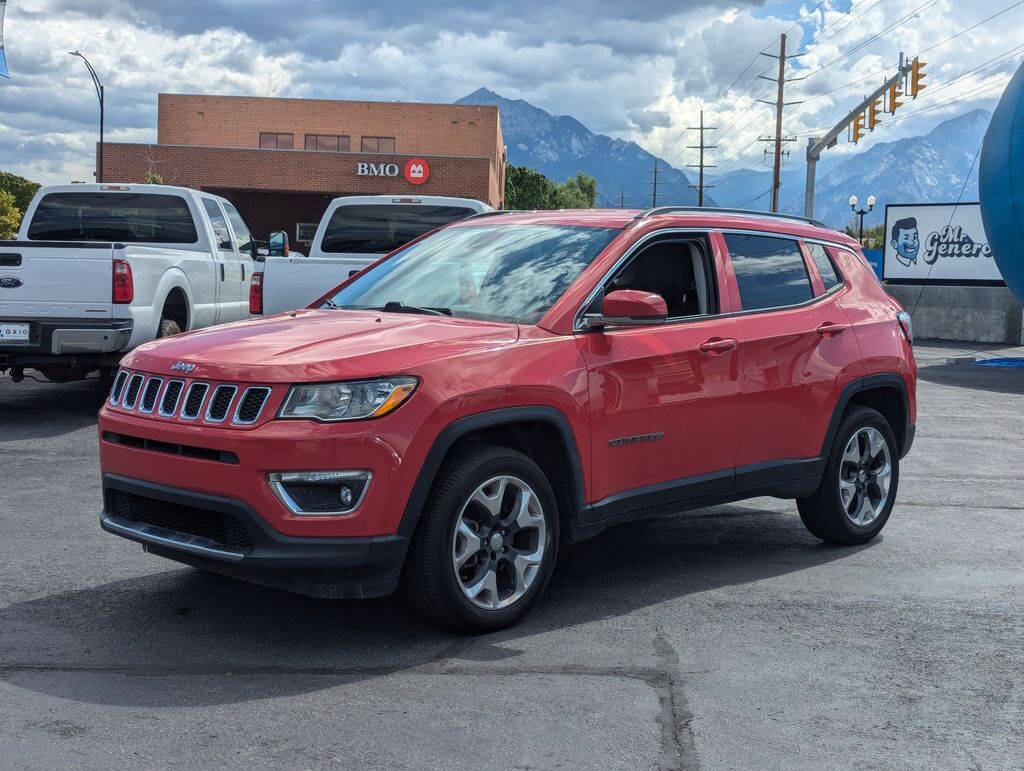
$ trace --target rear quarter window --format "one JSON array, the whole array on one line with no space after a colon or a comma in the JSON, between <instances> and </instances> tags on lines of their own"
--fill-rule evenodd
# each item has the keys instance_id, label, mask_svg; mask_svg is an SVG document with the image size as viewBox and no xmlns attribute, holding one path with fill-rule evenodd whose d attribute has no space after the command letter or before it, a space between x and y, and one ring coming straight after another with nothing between
<instances>
[{"instance_id":1,"label":"rear quarter window","mask_svg":"<svg viewBox=\"0 0 1024 771\"><path fill-rule=\"evenodd\" d=\"M728 233L725 237L738 287L743 310L758 310L795 305L811 300L813 295L809 277L802 253L796 240L780 237Z\"/></svg>"},{"instance_id":2,"label":"rear quarter window","mask_svg":"<svg viewBox=\"0 0 1024 771\"><path fill-rule=\"evenodd\" d=\"M839 275L838 270L829 256L826 250L822 245L815 243L808 243L806 245L817 268L826 292L842 283L842 279Z\"/></svg>"},{"instance_id":3,"label":"rear quarter window","mask_svg":"<svg viewBox=\"0 0 1024 771\"><path fill-rule=\"evenodd\" d=\"M85 241L112 241L143 243L194 244L199 240L192 214L185 199L177 195L104 192L47 193L39 202L28 229L28 238L32 240Z\"/></svg>"}]
</instances>

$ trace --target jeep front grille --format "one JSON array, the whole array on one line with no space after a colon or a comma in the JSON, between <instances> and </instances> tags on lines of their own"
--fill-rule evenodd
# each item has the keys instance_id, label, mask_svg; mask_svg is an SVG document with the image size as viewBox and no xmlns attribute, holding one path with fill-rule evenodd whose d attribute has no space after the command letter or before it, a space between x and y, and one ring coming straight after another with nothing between
<instances>
[{"instance_id":1,"label":"jeep front grille","mask_svg":"<svg viewBox=\"0 0 1024 771\"><path fill-rule=\"evenodd\" d=\"M248 387L244 393L236 410L233 422L237 424L251 424L256 422L270 394L270 389L265 387Z\"/></svg>"},{"instance_id":2,"label":"jeep front grille","mask_svg":"<svg viewBox=\"0 0 1024 771\"><path fill-rule=\"evenodd\" d=\"M140 412L147 413L151 413L155 407L158 394L164 379L157 377L150 377L144 389L140 408Z\"/></svg>"},{"instance_id":3,"label":"jeep front grille","mask_svg":"<svg viewBox=\"0 0 1024 771\"><path fill-rule=\"evenodd\" d=\"M231 383L220 383L201 380L173 379L121 369L115 378L109 398L110 407L125 412L167 420L176 420L241 427L256 425L272 395L271 386L248 386Z\"/></svg>"},{"instance_id":4,"label":"jeep front grille","mask_svg":"<svg viewBox=\"0 0 1024 771\"><path fill-rule=\"evenodd\" d=\"M197 418L209 387L208 384L201 382L194 382L191 386L186 397L184 406L182 408L180 418L187 420L193 420Z\"/></svg>"}]
</instances>

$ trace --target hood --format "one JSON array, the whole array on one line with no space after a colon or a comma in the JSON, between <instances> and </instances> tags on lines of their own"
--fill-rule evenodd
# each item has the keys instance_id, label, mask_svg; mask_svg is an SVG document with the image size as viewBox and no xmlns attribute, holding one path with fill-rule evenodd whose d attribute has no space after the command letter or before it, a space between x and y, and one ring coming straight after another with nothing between
<instances>
[{"instance_id":1,"label":"hood","mask_svg":"<svg viewBox=\"0 0 1024 771\"><path fill-rule=\"evenodd\" d=\"M218 326L144 344L123 359L124 366L158 374L172 375L171 366L178 362L196 365L187 376L215 380L268 383L342 380L393 374L414 374L418 366L447 356L508 345L519 340L518 325L437 316L359 311L306 310Z\"/></svg>"}]
</instances>

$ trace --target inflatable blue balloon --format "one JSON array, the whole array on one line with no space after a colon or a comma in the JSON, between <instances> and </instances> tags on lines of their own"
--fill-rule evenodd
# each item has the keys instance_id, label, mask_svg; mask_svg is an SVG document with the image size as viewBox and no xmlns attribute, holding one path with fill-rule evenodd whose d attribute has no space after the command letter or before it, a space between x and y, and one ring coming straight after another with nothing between
<instances>
[{"instance_id":1,"label":"inflatable blue balloon","mask_svg":"<svg viewBox=\"0 0 1024 771\"><path fill-rule=\"evenodd\" d=\"M1005 91L993 115L984 139L979 166L979 189L982 217L994 258L1007 285L1020 301L1024 303L1024 64L1018 70Z\"/></svg>"}]
</instances>

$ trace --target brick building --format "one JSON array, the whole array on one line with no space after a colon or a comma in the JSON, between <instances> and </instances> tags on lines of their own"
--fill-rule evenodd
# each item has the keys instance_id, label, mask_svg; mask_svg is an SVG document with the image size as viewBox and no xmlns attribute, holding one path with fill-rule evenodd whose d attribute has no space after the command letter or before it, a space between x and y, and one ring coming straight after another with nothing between
<instances>
[{"instance_id":1,"label":"brick building","mask_svg":"<svg viewBox=\"0 0 1024 771\"><path fill-rule=\"evenodd\" d=\"M474 198L500 208L504 192L505 152L497 106L165 94L159 96L157 144L104 143L104 180L112 182L143 182L151 170L167 183L204 189L226 197L238 207L253 230L261 238L272 229L287 229L299 249L304 249L331 198L343 195L385 194L398 196L441 195Z\"/></svg>"}]
</instances>

